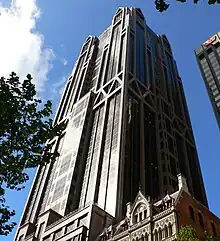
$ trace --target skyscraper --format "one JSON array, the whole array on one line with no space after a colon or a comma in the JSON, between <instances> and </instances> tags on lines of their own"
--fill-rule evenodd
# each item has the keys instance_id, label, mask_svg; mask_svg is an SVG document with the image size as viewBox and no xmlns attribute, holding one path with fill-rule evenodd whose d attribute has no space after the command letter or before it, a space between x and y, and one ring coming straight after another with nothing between
<instances>
[{"instance_id":1,"label":"skyscraper","mask_svg":"<svg viewBox=\"0 0 220 241\"><path fill-rule=\"evenodd\" d=\"M47 241L62 237L63 240L95 240L104 227L109 225L114 218L119 219L126 213L126 204L133 201L140 189L145 194L156 200L164 194L178 189L177 173L182 173L187 179L189 191L195 198L207 206L207 201L185 98L181 79L178 73L170 45L165 35L158 36L146 25L144 17L140 9L130 8L119 8L113 18L112 23L99 37L89 36L83 45L78 59L68 80L53 123L67 122L67 128L60 137L52 141L54 149L58 149L61 155L55 162L39 168L22 217L15 240L33 240L42 238Z\"/></svg>"},{"instance_id":2,"label":"skyscraper","mask_svg":"<svg viewBox=\"0 0 220 241\"><path fill-rule=\"evenodd\" d=\"M220 129L220 32L218 32L209 39L203 43L200 47L195 50L196 57L203 77L207 90L209 97L211 101L214 112Z\"/></svg>"}]
</instances>

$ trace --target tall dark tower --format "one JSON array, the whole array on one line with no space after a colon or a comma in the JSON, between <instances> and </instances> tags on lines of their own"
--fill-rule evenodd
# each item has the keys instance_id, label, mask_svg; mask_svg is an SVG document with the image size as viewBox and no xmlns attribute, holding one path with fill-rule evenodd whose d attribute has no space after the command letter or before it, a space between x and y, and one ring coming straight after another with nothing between
<instances>
[{"instance_id":1,"label":"tall dark tower","mask_svg":"<svg viewBox=\"0 0 220 241\"><path fill-rule=\"evenodd\" d=\"M211 101L214 112L220 129L220 31L213 36L202 44L200 47L195 50L196 57L203 77L208 94Z\"/></svg>"},{"instance_id":2,"label":"tall dark tower","mask_svg":"<svg viewBox=\"0 0 220 241\"><path fill-rule=\"evenodd\" d=\"M130 8L119 8L113 18L112 23L99 37L89 36L82 48L78 59L68 80L54 120L54 124L66 121L68 125L63 134L57 139L53 140L54 148L59 150L61 155L56 162L39 168L19 226L15 240L44 240L48 241L63 237L59 240L94 240L104 227L110 224L113 219L122 217L125 212L126 203L134 200L140 188L144 194L156 199L165 193L178 190L177 174L181 173L187 178L189 190L195 198L207 206L207 202L193 135L181 80L172 53L170 45L165 35L158 36L146 25L144 17L140 9Z\"/></svg>"}]
</instances>

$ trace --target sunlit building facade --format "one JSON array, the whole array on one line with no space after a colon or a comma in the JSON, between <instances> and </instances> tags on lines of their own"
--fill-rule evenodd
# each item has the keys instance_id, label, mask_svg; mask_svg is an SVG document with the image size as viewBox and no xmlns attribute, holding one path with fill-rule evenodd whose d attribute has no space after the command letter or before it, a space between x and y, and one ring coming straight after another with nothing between
<instances>
[{"instance_id":1,"label":"sunlit building facade","mask_svg":"<svg viewBox=\"0 0 220 241\"><path fill-rule=\"evenodd\" d=\"M53 148L60 152L60 156L55 162L39 168L32 187L15 239L16 241L29 240L41 240L48 241L60 239L60 241L95 240L104 228L125 215L127 202L133 202L139 190L145 195L150 196L152 200L157 200L166 194L178 190L178 181L177 174L182 173L187 179L187 184L191 194L204 205L208 206L187 106L184 94L182 82L177 70L170 45L165 35L157 35L146 25L144 17L140 9L130 8L119 8L113 18L112 23L99 37L89 36L83 45L78 59L68 80L54 120L54 125L63 122L67 122L67 127L60 137L52 140Z\"/></svg>"}]
</instances>

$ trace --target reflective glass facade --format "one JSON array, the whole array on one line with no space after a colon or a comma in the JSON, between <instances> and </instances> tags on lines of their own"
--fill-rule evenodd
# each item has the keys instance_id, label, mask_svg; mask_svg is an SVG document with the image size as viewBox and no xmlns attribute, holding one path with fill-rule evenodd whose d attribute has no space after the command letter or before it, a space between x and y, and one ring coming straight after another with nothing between
<instances>
[{"instance_id":1,"label":"reflective glass facade","mask_svg":"<svg viewBox=\"0 0 220 241\"><path fill-rule=\"evenodd\" d=\"M196 57L203 77L209 97L211 101L214 112L220 129L220 32L218 32L197 49L195 51Z\"/></svg>"},{"instance_id":2,"label":"reflective glass facade","mask_svg":"<svg viewBox=\"0 0 220 241\"><path fill-rule=\"evenodd\" d=\"M78 59L68 80L53 123L67 122L67 127L59 138L53 140L53 149L58 149L61 154L55 162L39 169L23 214L22 220L16 236L16 241L21 235L37 237L42 236L43 240L52 240L57 235L64 240L88 240L94 240L102 229L114 218L119 218L124 215L127 202L133 202L139 189L153 199L158 199L161 195L177 190L177 174L182 173L186 176L189 189L193 196L207 206L207 202L193 135L181 80L176 67L168 40L165 35L157 35L146 25L144 17L140 9L128 8L119 8L112 20L112 24L98 37L89 36L83 45ZM71 229L71 235L66 231Z\"/></svg>"}]
</instances>

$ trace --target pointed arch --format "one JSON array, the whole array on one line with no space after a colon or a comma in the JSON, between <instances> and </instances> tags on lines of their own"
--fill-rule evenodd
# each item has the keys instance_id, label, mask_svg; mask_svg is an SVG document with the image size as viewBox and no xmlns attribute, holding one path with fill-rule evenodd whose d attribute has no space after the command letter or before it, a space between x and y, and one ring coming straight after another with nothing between
<instances>
[{"instance_id":1,"label":"pointed arch","mask_svg":"<svg viewBox=\"0 0 220 241\"><path fill-rule=\"evenodd\" d=\"M159 241L162 240L162 232L161 228L159 228L158 235Z\"/></svg>"},{"instance_id":2,"label":"pointed arch","mask_svg":"<svg viewBox=\"0 0 220 241\"><path fill-rule=\"evenodd\" d=\"M164 232L165 235L164 235L166 239L168 236L168 229L167 225L165 225Z\"/></svg>"},{"instance_id":3,"label":"pointed arch","mask_svg":"<svg viewBox=\"0 0 220 241\"><path fill-rule=\"evenodd\" d=\"M145 233L145 237L144 241L148 241L148 233Z\"/></svg>"},{"instance_id":4,"label":"pointed arch","mask_svg":"<svg viewBox=\"0 0 220 241\"><path fill-rule=\"evenodd\" d=\"M146 241L144 239L144 235L142 233L140 240L141 241Z\"/></svg>"},{"instance_id":5,"label":"pointed arch","mask_svg":"<svg viewBox=\"0 0 220 241\"><path fill-rule=\"evenodd\" d=\"M168 226L168 233L170 237L173 233L173 231L171 223L169 223Z\"/></svg>"},{"instance_id":6,"label":"pointed arch","mask_svg":"<svg viewBox=\"0 0 220 241\"><path fill-rule=\"evenodd\" d=\"M158 234L157 230L155 230L154 235L154 241L158 241Z\"/></svg>"}]
</instances>

